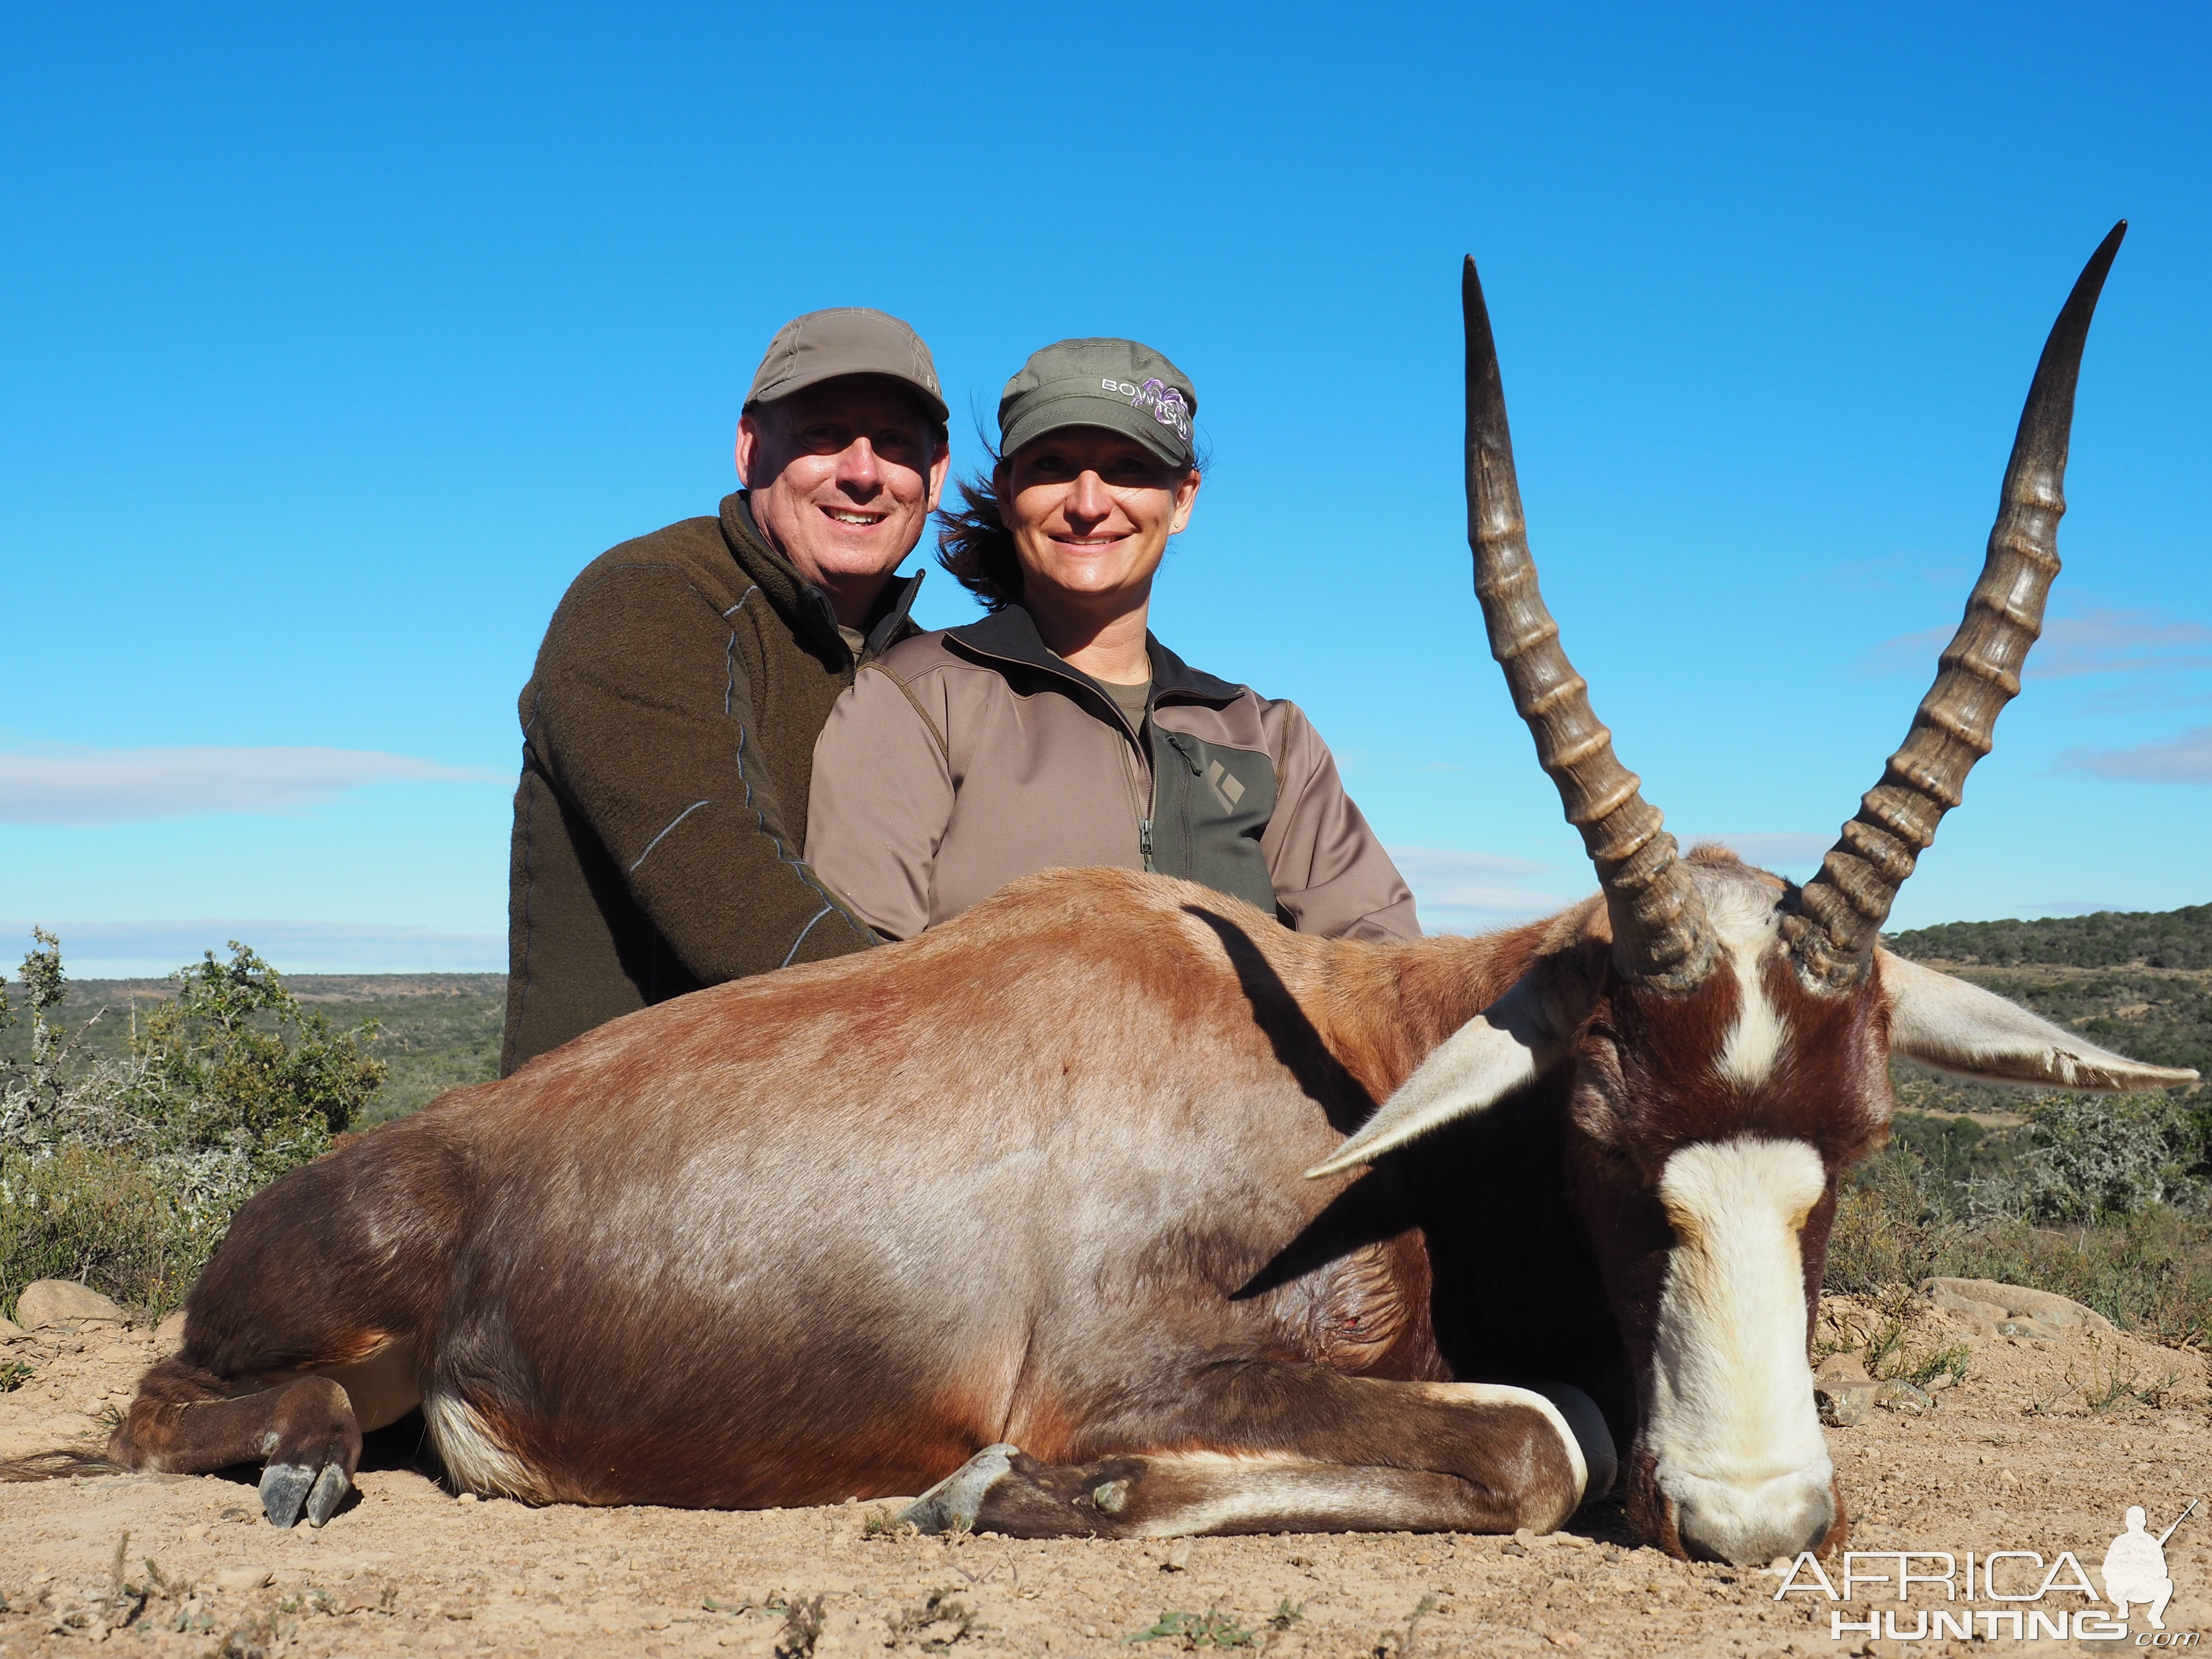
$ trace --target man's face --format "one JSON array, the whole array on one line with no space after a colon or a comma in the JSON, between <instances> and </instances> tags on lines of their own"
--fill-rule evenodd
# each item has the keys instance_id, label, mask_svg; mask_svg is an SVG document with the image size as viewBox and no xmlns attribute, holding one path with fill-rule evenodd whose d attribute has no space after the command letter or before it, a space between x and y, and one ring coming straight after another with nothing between
<instances>
[{"instance_id":1,"label":"man's face","mask_svg":"<svg viewBox=\"0 0 2212 1659\"><path fill-rule=\"evenodd\" d=\"M949 451L936 441L931 420L915 394L894 380L873 375L853 375L818 383L744 415L738 430L736 467L750 490L754 519L802 576L835 591L844 579L887 576L916 544L939 496L949 464Z\"/></svg>"}]
</instances>

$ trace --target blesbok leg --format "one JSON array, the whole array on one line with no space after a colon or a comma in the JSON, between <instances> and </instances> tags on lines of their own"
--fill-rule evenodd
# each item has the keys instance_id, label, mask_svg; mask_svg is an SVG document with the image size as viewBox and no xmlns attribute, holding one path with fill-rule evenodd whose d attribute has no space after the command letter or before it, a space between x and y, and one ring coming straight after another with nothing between
<instances>
[{"instance_id":1,"label":"blesbok leg","mask_svg":"<svg viewBox=\"0 0 2212 1659\"><path fill-rule=\"evenodd\" d=\"M1576 1389L1548 1386L1544 1392L1490 1384L1397 1382L1346 1377L1316 1365L1241 1364L1195 1381L1227 1419L1210 1431L1189 1431L1204 1410L1188 1411L1177 1440L1209 1442L1223 1449L1140 1451L1060 1467L1044 1465L1010 1444L989 1447L910 1506L902 1517L927 1531L972 1529L1027 1537L1082 1534L1115 1537L1304 1531L1449 1530L1485 1533L1553 1529L1587 1498L1603 1495L1614 1475L1613 1444L1595 1406Z\"/></svg>"},{"instance_id":2,"label":"blesbok leg","mask_svg":"<svg viewBox=\"0 0 2212 1659\"><path fill-rule=\"evenodd\" d=\"M345 1389L331 1376L306 1376L252 1391L173 1358L156 1364L141 1380L137 1397L109 1443L110 1458L126 1468L197 1474L250 1462L265 1463L258 1489L268 1518L278 1528L291 1528L303 1512L318 1528L329 1519L349 1489L362 1449L362 1430Z\"/></svg>"},{"instance_id":3,"label":"blesbok leg","mask_svg":"<svg viewBox=\"0 0 2212 1659\"><path fill-rule=\"evenodd\" d=\"M319 1526L342 1502L360 1455L362 1433L395 1421L418 1403L418 1334L430 1328L460 1208L458 1155L445 1118L430 1112L391 1124L295 1170L245 1203L188 1295L182 1350L147 1372L108 1455L127 1468L201 1473L244 1462L265 1464L259 1490L270 1522L289 1528L302 1514Z\"/></svg>"}]
</instances>

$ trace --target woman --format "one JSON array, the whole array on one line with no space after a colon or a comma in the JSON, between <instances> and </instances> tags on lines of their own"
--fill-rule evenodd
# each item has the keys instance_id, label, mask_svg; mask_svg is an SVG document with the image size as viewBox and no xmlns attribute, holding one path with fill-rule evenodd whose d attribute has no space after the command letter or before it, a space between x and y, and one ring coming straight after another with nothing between
<instances>
[{"instance_id":1,"label":"woman","mask_svg":"<svg viewBox=\"0 0 2212 1659\"><path fill-rule=\"evenodd\" d=\"M1108 865L1183 877L1267 908L1298 931L1384 941L1419 937L1411 893L1342 786L1329 751L1298 708L1188 667L1146 630L1151 587L1170 538L1188 524L1201 483L1191 441L1195 400L1188 379L1161 355L1126 339L1065 340L1036 353L1008 384L1000 406L1000 456L988 483L963 485L966 511L945 515L939 560L992 613L981 622L906 640L864 668L836 706L816 746L805 856L820 877L884 937L903 939L951 918L1016 878L1048 868Z\"/></svg>"}]
</instances>

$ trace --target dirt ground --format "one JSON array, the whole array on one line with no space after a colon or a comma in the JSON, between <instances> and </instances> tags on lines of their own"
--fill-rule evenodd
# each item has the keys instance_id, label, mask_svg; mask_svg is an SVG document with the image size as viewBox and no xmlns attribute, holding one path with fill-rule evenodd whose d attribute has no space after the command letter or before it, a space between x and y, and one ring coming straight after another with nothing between
<instances>
[{"instance_id":1,"label":"dirt ground","mask_svg":"<svg viewBox=\"0 0 2212 1659\"><path fill-rule=\"evenodd\" d=\"M1815 1655L1869 1652L1864 1635L1831 1636L1829 1602L1815 1594L1776 1601L1777 1573L1679 1563L1633 1542L1615 1506L1595 1505L1553 1538L1309 1534L1140 1543L869 1536L870 1504L753 1513L545 1508L451 1496L433 1477L411 1419L374 1438L353 1499L324 1531L270 1529L247 1477L94 1476L0 1486L0 1656L77 1653L105 1641L121 1652L230 1658L396 1652L773 1656L805 1653L810 1611L819 1606L818 1659L882 1653L1123 1655L1224 1650L1279 1656L1615 1655ZM1919 1416L1874 1409L1862 1425L1827 1431L1854 1517L1853 1549L2073 1551L2094 1574L2130 1503L2146 1505L2154 1531L2212 1484L2212 1430L2203 1357L2116 1339L1972 1336L1951 1315L1920 1312L1907 1352L1970 1343L1969 1376ZM156 1345L151 1332L98 1324L0 1344L0 1382L30 1374L0 1398L0 1459L65 1446L93 1450ZM2166 1626L2212 1634L2212 1517L2201 1507L2166 1546L2177 1595ZM2083 1645L1999 1637L1970 1644L1873 1643L1873 1653L2079 1651Z\"/></svg>"}]
</instances>

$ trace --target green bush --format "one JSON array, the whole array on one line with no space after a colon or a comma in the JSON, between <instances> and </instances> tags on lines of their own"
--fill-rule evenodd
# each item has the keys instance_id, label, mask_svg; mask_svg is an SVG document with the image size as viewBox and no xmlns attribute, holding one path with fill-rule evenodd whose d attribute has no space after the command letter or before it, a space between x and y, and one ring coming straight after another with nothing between
<instances>
[{"instance_id":1,"label":"green bush","mask_svg":"<svg viewBox=\"0 0 2212 1659\"><path fill-rule=\"evenodd\" d=\"M11 1298L28 1282L48 1278L82 1280L130 1303L162 1312L175 1305L213 1246L216 1220L201 1206L184 1207L139 1158L69 1146L40 1158L0 1153L0 1263L4 1263L6 1296Z\"/></svg>"},{"instance_id":2,"label":"green bush","mask_svg":"<svg viewBox=\"0 0 2212 1659\"><path fill-rule=\"evenodd\" d=\"M2003 966L2024 963L2097 967L2140 963L2156 968L2193 969L2212 967L2212 903L2153 913L2100 912L2077 917L1951 923L1899 933L1884 942L1906 957Z\"/></svg>"},{"instance_id":3,"label":"green bush","mask_svg":"<svg viewBox=\"0 0 2212 1659\"><path fill-rule=\"evenodd\" d=\"M1942 1239L1931 1272L2033 1286L2069 1297L2103 1313L2123 1328L2151 1339L2179 1345L2212 1340L2212 1224L2156 1205L2112 1225L2051 1229L2014 1221L1964 1230Z\"/></svg>"},{"instance_id":4,"label":"green bush","mask_svg":"<svg viewBox=\"0 0 2212 1659\"><path fill-rule=\"evenodd\" d=\"M1912 1163L1892 1151L1872 1158L1840 1194L1830 1239L1825 1283L1829 1291L1872 1297L1891 1285L1914 1284L1935 1271L1937 1234L1945 1223L1923 1199Z\"/></svg>"},{"instance_id":5,"label":"green bush","mask_svg":"<svg viewBox=\"0 0 2212 1659\"><path fill-rule=\"evenodd\" d=\"M126 1057L93 1057L52 1015L66 991L58 940L37 930L21 975L32 1028L28 1058L0 1060L0 1308L9 1307L25 1284L44 1277L81 1279L123 1303L158 1316L178 1304L241 1202L266 1182L325 1151L379 1087L385 1066L368 1052L378 1034L374 1023L339 1033L322 1014L303 1011L273 969L235 940L227 963L213 956L171 976L178 993L132 1031ZM0 1025L16 1017L0 986Z\"/></svg>"},{"instance_id":6,"label":"green bush","mask_svg":"<svg viewBox=\"0 0 2212 1659\"><path fill-rule=\"evenodd\" d=\"M2033 1108L2027 1127L2008 1133L1899 1113L1892 1145L1861 1166L1839 1196L1825 1281L1833 1290L1866 1297L1935 1275L1984 1278L2054 1291L2094 1307L2127 1331L2178 1344L2212 1337L2212 1222L2202 1212L2203 1187L2176 1173L2204 1152L2193 1114L2164 1097L2051 1097Z\"/></svg>"},{"instance_id":7,"label":"green bush","mask_svg":"<svg viewBox=\"0 0 2212 1659\"><path fill-rule=\"evenodd\" d=\"M2197 1115L2184 1103L2162 1095L2112 1097L2059 1094L2038 1101L2031 1109L2020 1170L2009 1188L1985 1182L1969 1183L1974 1193L1988 1194L1982 1207L2000 1218L2014 1209L2031 1220L2097 1223L2126 1219L2155 1206L2193 1206L2203 1190L2190 1171L2203 1158Z\"/></svg>"}]
</instances>

